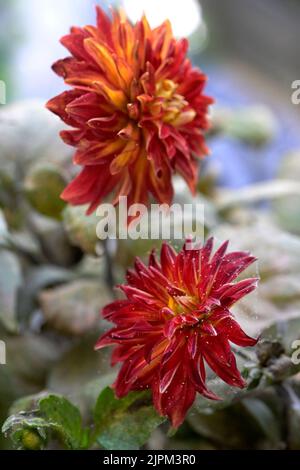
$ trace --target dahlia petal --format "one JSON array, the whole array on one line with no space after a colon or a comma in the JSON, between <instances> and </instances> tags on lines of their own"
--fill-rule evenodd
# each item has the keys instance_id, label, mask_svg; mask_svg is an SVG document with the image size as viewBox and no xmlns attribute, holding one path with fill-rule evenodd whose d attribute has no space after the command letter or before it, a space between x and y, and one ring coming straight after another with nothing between
<instances>
[{"instance_id":1,"label":"dahlia petal","mask_svg":"<svg viewBox=\"0 0 300 470\"><path fill-rule=\"evenodd\" d=\"M209 261L212 252L213 246L213 237L209 238L201 250L201 264L203 268L203 272L204 270L206 265Z\"/></svg>"},{"instance_id":2,"label":"dahlia petal","mask_svg":"<svg viewBox=\"0 0 300 470\"><path fill-rule=\"evenodd\" d=\"M165 371L164 372L161 368L160 375L159 389L160 393L165 393L165 392L169 387L172 381L173 380L178 368L180 365L180 364L177 360L177 364L172 368L171 369L168 367L169 370Z\"/></svg>"},{"instance_id":3,"label":"dahlia petal","mask_svg":"<svg viewBox=\"0 0 300 470\"><path fill-rule=\"evenodd\" d=\"M72 85L80 87L80 85L88 87L93 91L93 85L99 81L104 80L104 78L100 71L95 70L91 67L86 66L83 62L79 61L72 57L69 57L58 61L53 64L52 68L55 73L59 76L63 77L66 83Z\"/></svg>"},{"instance_id":4,"label":"dahlia petal","mask_svg":"<svg viewBox=\"0 0 300 470\"><path fill-rule=\"evenodd\" d=\"M111 365L114 366L119 362L123 362L127 360L138 351L141 347L140 345L136 345L130 348L126 342L126 345L119 345L113 350L111 358Z\"/></svg>"},{"instance_id":5,"label":"dahlia petal","mask_svg":"<svg viewBox=\"0 0 300 470\"><path fill-rule=\"evenodd\" d=\"M122 77L117 66L118 59L107 46L103 43L102 44L98 41L92 38L88 38L84 40L84 45L85 49L99 67L105 74L109 82L111 82L113 86L122 88L126 85L125 77L128 81L128 76Z\"/></svg>"},{"instance_id":6,"label":"dahlia petal","mask_svg":"<svg viewBox=\"0 0 300 470\"><path fill-rule=\"evenodd\" d=\"M115 342L111 337L111 331L113 330L111 330L102 335L102 336L97 342L95 345L94 349L97 350L101 349L107 346L113 345Z\"/></svg>"},{"instance_id":7,"label":"dahlia petal","mask_svg":"<svg viewBox=\"0 0 300 470\"><path fill-rule=\"evenodd\" d=\"M63 46L68 49L71 54L77 59L82 60L89 60L89 57L85 50L84 45L84 40L87 36L87 33L83 30L79 30L78 32L69 34L62 37L60 41Z\"/></svg>"},{"instance_id":8,"label":"dahlia petal","mask_svg":"<svg viewBox=\"0 0 300 470\"><path fill-rule=\"evenodd\" d=\"M128 206L137 203L146 204L148 201L148 196L144 189L145 185L145 181L147 181L147 174L149 170L144 153L142 152L139 157L136 161L136 163L131 170L131 176L134 182L133 189L128 198Z\"/></svg>"},{"instance_id":9,"label":"dahlia petal","mask_svg":"<svg viewBox=\"0 0 300 470\"><path fill-rule=\"evenodd\" d=\"M154 346L154 344L152 343L148 343L144 348L144 358L148 365L149 364L150 364L152 360L152 354Z\"/></svg>"},{"instance_id":10,"label":"dahlia petal","mask_svg":"<svg viewBox=\"0 0 300 470\"><path fill-rule=\"evenodd\" d=\"M185 292L183 290L176 287L172 285L170 285L166 287L166 290L170 296L174 297L177 296L184 296Z\"/></svg>"},{"instance_id":11,"label":"dahlia petal","mask_svg":"<svg viewBox=\"0 0 300 470\"><path fill-rule=\"evenodd\" d=\"M52 112L57 115L67 124L76 127L78 123L73 118L67 111L67 106L75 100L80 97L82 97L82 91L78 90L69 90L71 91L64 92L52 99L47 102L46 107Z\"/></svg>"},{"instance_id":12,"label":"dahlia petal","mask_svg":"<svg viewBox=\"0 0 300 470\"><path fill-rule=\"evenodd\" d=\"M112 45L111 22L111 21L109 17L108 17L100 6L96 6L97 22L98 31L100 32L102 36L107 42L111 47Z\"/></svg>"},{"instance_id":13,"label":"dahlia petal","mask_svg":"<svg viewBox=\"0 0 300 470\"><path fill-rule=\"evenodd\" d=\"M79 175L72 181L62 193L61 197L66 200L76 200L80 197L86 194L91 189L98 179L95 170L95 168L90 166L83 169Z\"/></svg>"},{"instance_id":14,"label":"dahlia petal","mask_svg":"<svg viewBox=\"0 0 300 470\"><path fill-rule=\"evenodd\" d=\"M60 132L60 136L65 143L69 145L77 147L79 142L83 139L87 132L81 129L77 129L75 130L68 130L62 131Z\"/></svg>"},{"instance_id":15,"label":"dahlia petal","mask_svg":"<svg viewBox=\"0 0 300 470\"><path fill-rule=\"evenodd\" d=\"M202 325L201 326L201 332L202 332L210 336L217 336L218 333L217 332L213 325L207 321L205 323L204 321Z\"/></svg>"},{"instance_id":16,"label":"dahlia petal","mask_svg":"<svg viewBox=\"0 0 300 470\"><path fill-rule=\"evenodd\" d=\"M222 265L217 275L216 282L217 285L223 284L224 282L229 283L235 279L238 275L254 262L256 261L256 258L252 256L247 253L241 252L233 252L224 256Z\"/></svg>"},{"instance_id":17,"label":"dahlia petal","mask_svg":"<svg viewBox=\"0 0 300 470\"><path fill-rule=\"evenodd\" d=\"M161 415L164 415L169 417L174 427L178 427L182 423L187 412L195 398L195 389L192 385L187 376L187 369L181 364L176 371L175 375L169 386L164 393L160 393L160 387L159 380L156 380L153 384L153 398L154 406ZM185 358L183 355L183 362Z\"/></svg>"},{"instance_id":18,"label":"dahlia petal","mask_svg":"<svg viewBox=\"0 0 300 470\"><path fill-rule=\"evenodd\" d=\"M196 355L198 352L198 333L195 329L189 337L188 342L188 351L192 359L195 359Z\"/></svg>"},{"instance_id":19,"label":"dahlia petal","mask_svg":"<svg viewBox=\"0 0 300 470\"><path fill-rule=\"evenodd\" d=\"M167 322L164 328L164 332L165 336L169 339L171 339L177 329L181 327L184 323L184 318L181 316L179 315L172 318L172 319Z\"/></svg>"},{"instance_id":20,"label":"dahlia petal","mask_svg":"<svg viewBox=\"0 0 300 470\"><path fill-rule=\"evenodd\" d=\"M128 197L132 189L132 183L131 176L130 176L128 168L125 168L120 175L120 184L116 192L115 199L114 197L112 204L116 206L119 202L119 198L124 196Z\"/></svg>"},{"instance_id":21,"label":"dahlia petal","mask_svg":"<svg viewBox=\"0 0 300 470\"><path fill-rule=\"evenodd\" d=\"M228 307L234 304L240 299L251 292L257 288L258 278L249 278L251 279L246 279L239 282L230 286L225 290L224 289L222 293L219 297L223 305Z\"/></svg>"},{"instance_id":22,"label":"dahlia petal","mask_svg":"<svg viewBox=\"0 0 300 470\"><path fill-rule=\"evenodd\" d=\"M103 78L100 79L95 80L93 80L92 84L95 90L102 94L102 95L108 99L114 108L124 111L126 110L127 99L126 95L122 90L114 88L107 83L104 82Z\"/></svg>"},{"instance_id":23,"label":"dahlia petal","mask_svg":"<svg viewBox=\"0 0 300 470\"><path fill-rule=\"evenodd\" d=\"M102 316L106 319L108 320L113 319L113 315L117 313L120 309L128 308L132 307L131 303L127 300L117 300L109 304L102 309Z\"/></svg>"},{"instance_id":24,"label":"dahlia petal","mask_svg":"<svg viewBox=\"0 0 300 470\"><path fill-rule=\"evenodd\" d=\"M215 253L212 259L210 264L211 266L211 273L214 277L215 275L215 273L220 266L221 263L226 252L228 247L229 241L227 241L223 243Z\"/></svg>"},{"instance_id":25,"label":"dahlia petal","mask_svg":"<svg viewBox=\"0 0 300 470\"><path fill-rule=\"evenodd\" d=\"M117 112L116 112L109 116L108 116L92 118L87 121L87 125L92 129L101 133L106 132L111 132L115 130L116 132L119 128L121 119ZM98 115L99 117L99 108L98 110Z\"/></svg>"},{"instance_id":26,"label":"dahlia petal","mask_svg":"<svg viewBox=\"0 0 300 470\"><path fill-rule=\"evenodd\" d=\"M250 337L243 330L234 318L228 316L222 320L217 324L216 328L218 332L228 338L228 340L237 345L242 347L251 346L255 346L258 340Z\"/></svg>"},{"instance_id":27,"label":"dahlia petal","mask_svg":"<svg viewBox=\"0 0 300 470\"><path fill-rule=\"evenodd\" d=\"M157 174L152 161L151 160L149 165L148 180L148 185L149 191L160 204L165 204L170 205L172 201L174 194L172 183L172 171L168 164L163 164L161 169L160 169Z\"/></svg>"},{"instance_id":28,"label":"dahlia petal","mask_svg":"<svg viewBox=\"0 0 300 470\"><path fill-rule=\"evenodd\" d=\"M128 283L129 284L139 289L139 290L143 290L144 285L143 281L140 277L136 272L136 271L132 269L128 269L126 273L126 279Z\"/></svg>"},{"instance_id":29,"label":"dahlia petal","mask_svg":"<svg viewBox=\"0 0 300 470\"><path fill-rule=\"evenodd\" d=\"M114 178L108 178L107 172L101 167L99 172L99 166L86 166L81 172L65 189L61 195L62 199L74 205L82 205L91 202L87 214L94 210L100 203L103 197L107 195L115 184Z\"/></svg>"},{"instance_id":30,"label":"dahlia petal","mask_svg":"<svg viewBox=\"0 0 300 470\"><path fill-rule=\"evenodd\" d=\"M163 243L161 251L161 258L160 256L161 267L163 274L168 278L173 278L175 266L176 256L177 258L176 253L173 248L170 247L167 243Z\"/></svg>"},{"instance_id":31,"label":"dahlia petal","mask_svg":"<svg viewBox=\"0 0 300 470\"><path fill-rule=\"evenodd\" d=\"M136 142L138 142L140 135L138 129L137 130L131 122L127 125L127 126L123 128L118 132L118 136L123 139L127 141L128 140L132 140Z\"/></svg>"},{"instance_id":32,"label":"dahlia petal","mask_svg":"<svg viewBox=\"0 0 300 470\"><path fill-rule=\"evenodd\" d=\"M192 122L196 115L196 111L192 109L190 109L188 110L183 112L172 122L173 126L177 127L181 127L186 125L186 124Z\"/></svg>"},{"instance_id":33,"label":"dahlia petal","mask_svg":"<svg viewBox=\"0 0 300 470\"><path fill-rule=\"evenodd\" d=\"M189 161L187 162L180 152L176 152L174 159L175 163L175 169L182 177L186 182L193 196L196 194L196 186L198 174L198 166L196 161Z\"/></svg>"},{"instance_id":34,"label":"dahlia petal","mask_svg":"<svg viewBox=\"0 0 300 470\"><path fill-rule=\"evenodd\" d=\"M147 304L155 304L155 300L152 295L147 292L143 290L141 290L131 286L126 286L122 285L120 287L126 295L130 300L136 300L141 301Z\"/></svg>"},{"instance_id":35,"label":"dahlia petal","mask_svg":"<svg viewBox=\"0 0 300 470\"><path fill-rule=\"evenodd\" d=\"M175 315L171 320L167 321L165 326L164 328L164 332L165 336L169 339L171 339L175 332L177 330L183 326L186 325L195 325L199 321L198 318L192 315L188 315L184 314L186 315Z\"/></svg>"},{"instance_id":36,"label":"dahlia petal","mask_svg":"<svg viewBox=\"0 0 300 470\"><path fill-rule=\"evenodd\" d=\"M146 71L142 76L140 80L142 86L145 94L154 95L155 93L156 80L155 79L155 72L154 68L150 62L147 62L146 67Z\"/></svg>"},{"instance_id":37,"label":"dahlia petal","mask_svg":"<svg viewBox=\"0 0 300 470\"><path fill-rule=\"evenodd\" d=\"M220 247L215 253L208 266L207 267L206 272L201 281L198 287L199 291L201 291L207 295L211 290L216 283L216 276L221 265L223 260L223 257L227 249L229 241L223 243Z\"/></svg>"},{"instance_id":38,"label":"dahlia petal","mask_svg":"<svg viewBox=\"0 0 300 470\"><path fill-rule=\"evenodd\" d=\"M138 156L139 148L138 144L135 142L130 141L124 148L120 154L114 158L110 165L110 171L112 175L118 174L119 173L127 166L129 162L133 163L134 162L136 157Z\"/></svg>"},{"instance_id":39,"label":"dahlia petal","mask_svg":"<svg viewBox=\"0 0 300 470\"><path fill-rule=\"evenodd\" d=\"M101 130L105 132L109 124L113 128L118 113L112 113L111 107L110 107L105 99L100 95L94 92L86 93L80 91L81 94L75 99L68 103L66 107L66 112L77 122L81 123L81 125L88 123L89 127L93 127L90 123L97 119L98 123L100 119L102 123Z\"/></svg>"},{"instance_id":40,"label":"dahlia petal","mask_svg":"<svg viewBox=\"0 0 300 470\"><path fill-rule=\"evenodd\" d=\"M220 398L215 394L212 391L208 390L205 384L205 371L204 367L203 358L201 355L196 362L195 360L194 362L190 367L190 377L195 388L197 392L198 392L206 398L218 401Z\"/></svg>"},{"instance_id":41,"label":"dahlia petal","mask_svg":"<svg viewBox=\"0 0 300 470\"><path fill-rule=\"evenodd\" d=\"M149 267L153 267L158 271L162 270L161 269L161 266L156 257L155 250L153 249L150 254L149 259Z\"/></svg>"},{"instance_id":42,"label":"dahlia petal","mask_svg":"<svg viewBox=\"0 0 300 470\"><path fill-rule=\"evenodd\" d=\"M247 385L245 381L241 376L239 371L237 368L235 357L231 351L228 341L218 335L216 338L212 337L211 336L209 340L203 348L203 355L210 368L224 381L230 385L238 387L243 388Z\"/></svg>"},{"instance_id":43,"label":"dahlia petal","mask_svg":"<svg viewBox=\"0 0 300 470\"><path fill-rule=\"evenodd\" d=\"M193 403L195 399L196 393L195 388L190 385L186 383L181 392L180 398L169 411L168 415L171 421L173 428L177 429L183 422L187 413L187 412Z\"/></svg>"},{"instance_id":44,"label":"dahlia petal","mask_svg":"<svg viewBox=\"0 0 300 470\"><path fill-rule=\"evenodd\" d=\"M113 140L107 140L101 143L90 143L88 148L79 149L79 151L75 154L74 159L74 163L80 165L95 165L98 163L102 164L103 159L114 155L118 152L123 151L124 147L124 142L120 139L115 139ZM81 145L84 145L83 140Z\"/></svg>"}]
</instances>

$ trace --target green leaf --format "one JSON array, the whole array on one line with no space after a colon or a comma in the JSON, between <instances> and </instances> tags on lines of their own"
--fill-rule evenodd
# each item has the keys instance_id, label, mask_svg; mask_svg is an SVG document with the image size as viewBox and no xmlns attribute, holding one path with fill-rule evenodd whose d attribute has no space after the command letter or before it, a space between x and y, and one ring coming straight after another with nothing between
<instances>
[{"instance_id":1,"label":"green leaf","mask_svg":"<svg viewBox=\"0 0 300 470\"><path fill-rule=\"evenodd\" d=\"M2 431L5 436L9 435L14 445L19 449L32 450L37 450L43 448L46 442L47 436L47 432L51 425L41 418L31 415L21 414L17 415L12 415L6 420L2 427Z\"/></svg>"},{"instance_id":2,"label":"green leaf","mask_svg":"<svg viewBox=\"0 0 300 470\"><path fill-rule=\"evenodd\" d=\"M281 436L280 423L277 417L269 406L260 399L252 397L248 397L242 401L242 405L251 418L252 418L260 431L267 437L270 442L277 444L280 442Z\"/></svg>"},{"instance_id":3,"label":"green leaf","mask_svg":"<svg viewBox=\"0 0 300 470\"><path fill-rule=\"evenodd\" d=\"M40 400L39 407L40 412L46 422L50 423L53 428L61 437L64 443L71 449L78 449L86 446L87 440L86 432L82 428L82 422L80 413L77 407L76 407L65 398L61 396L49 395L49 396Z\"/></svg>"},{"instance_id":4,"label":"green leaf","mask_svg":"<svg viewBox=\"0 0 300 470\"><path fill-rule=\"evenodd\" d=\"M234 413L232 407L227 407L227 408L216 410L211 410L210 414L199 413L195 407L189 414L187 420L192 429L203 438L208 439L224 448L245 448L250 435L249 429L245 426L245 422L241 419L238 413Z\"/></svg>"},{"instance_id":5,"label":"green leaf","mask_svg":"<svg viewBox=\"0 0 300 470\"><path fill-rule=\"evenodd\" d=\"M22 410L8 418L2 427L2 431L5 435L9 434L14 444L23 449L35 449L45 447L47 440L53 435L59 438L64 446L70 449L79 449L86 448L88 443L88 430L82 427L82 421L79 409L62 396L52 394L45 397L43 396L36 400L30 396L26 403L24 399L14 406L15 409L20 409L20 405L23 405L26 411ZM28 404L32 404L33 409L28 410Z\"/></svg>"},{"instance_id":6,"label":"green leaf","mask_svg":"<svg viewBox=\"0 0 300 470\"><path fill-rule=\"evenodd\" d=\"M78 247L87 254L95 255L97 246L99 242L96 231L97 225L100 220L101 219L94 214L87 216L86 214L87 206L69 206L64 209L62 216L63 216L63 224L71 244Z\"/></svg>"},{"instance_id":7,"label":"green leaf","mask_svg":"<svg viewBox=\"0 0 300 470\"><path fill-rule=\"evenodd\" d=\"M24 184L24 192L29 202L36 211L46 216L56 219L60 219L61 213L66 205L66 203L59 197L66 185L66 181L59 168L49 163L45 164L38 163L40 165L32 167L26 177Z\"/></svg>"},{"instance_id":8,"label":"green leaf","mask_svg":"<svg viewBox=\"0 0 300 470\"><path fill-rule=\"evenodd\" d=\"M148 392L134 392L119 400L115 398L114 393L111 388L105 388L99 396L96 405L94 414L95 426L95 438L100 445L106 449L113 450L133 450L138 449L145 444L150 437L155 428L159 426L165 419L159 416L151 405L149 405Z\"/></svg>"}]
</instances>

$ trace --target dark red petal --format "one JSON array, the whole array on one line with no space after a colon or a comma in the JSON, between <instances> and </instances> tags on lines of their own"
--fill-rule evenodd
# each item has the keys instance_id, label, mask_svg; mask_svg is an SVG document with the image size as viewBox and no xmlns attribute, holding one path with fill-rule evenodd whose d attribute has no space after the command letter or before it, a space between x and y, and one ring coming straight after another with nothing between
<instances>
[{"instance_id":1,"label":"dark red petal","mask_svg":"<svg viewBox=\"0 0 300 470\"><path fill-rule=\"evenodd\" d=\"M216 328L218 332L228 338L228 340L237 345L244 347L251 346L255 346L258 340L248 336L243 330L234 318L228 316L216 324Z\"/></svg>"},{"instance_id":2,"label":"dark red petal","mask_svg":"<svg viewBox=\"0 0 300 470\"><path fill-rule=\"evenodd\" d=\"M241 388L245 388L246 384L245 380L241 376L239 371L237 368L236 361L234 356L230 349L229 344L227 340L218 335L217 337L211 337L207 340L203 346L203 355L210 368L223 380L230 385L235 386Z\"/></svg>"},{"instance_id":3,"label":"dark red petal","mask_svg":"<svg viewBox=\"0 0 300 470\"><path fill-rule=\"evenodd\" d=\"M219 400L220 398L211 391L208 390L205 383L205 371L203 359L202 355L200 355L200 358L198 355L198 359L194 361L195 362L190 365L190 373L189 375L192 382L197 392L198 392L206 398L214 400Z\"/></svg>"},{"instance_id":4,"label":"dark red petal","mask_svg":"<svg viewBox=\"0 0 300 470\"><path fill-rule=\"evenodd\" d=\"M196 392L194 388L191 384L186 383L181 393L181 397L171 409L168 415L171 421L173 428L177 429L183 422L187 413L187 412L195 400Z\"/></svg>"},{"instance_id":5,"label":"dark red petal","mask_svg":"<svg viewBox=\"0 0 300 470\"><path fill-rule=\"evenodd\" d=\"M173 248L170 247L167 243L163 243L161 250L161 256L160 258L162 271L165 276L169 279L173 279L175 268L175 263L177 255Z\"/></svg>"},{"instance_id":6,"label":"dark red petal","mask_svg":"<svg viewBox=\"0 0 300 470\"><path fill-rule=\"evenodd\" d=\"M246 279L239 282L235 284L227 286L223 286L220 290L221 294L217 294L221 301L222 305L229 307L235 303L243 297L255 290L258 282L258 278L249 278L251 279Z\"/></svg>"},{"instance_id":7,"label":"dark red petal","mask_svg":"<svg viewBox=\"0 0 300 470\"><path fill-rule=\"evenodd\" d=\"M88 35L84 30L78 29L77 31L67 35L63 36L60 41L63 46L68 49L71 54L77 59L82 60L89 61L89 57L84 48L84 39L88 37Z\"/></svg>"},{"instance_id":8,"label":"dark red petal","mask_svg":"<svg viewBox=\"0 0 300 470\"><path fill-rule=\"evenodd\" d=\"M50 100L46 103L46 107L52 112L60 117L66 124L76 127L78 123L70 115L67 110L67 106L75 100L82 96L83 92L79 90L71 90L62 93L54 98Z\"/></svg>"},{"instance_id":9,"label":"dark red petal","mask_svg":"<svg viewBox=\"0 0 300 470\"><path fill-rule=\"evenodd\" d=\"M81 205L90 203L90 205L87 214L91 213L97 208L101 201L112 189L115 185L116 180L109 173L109 169L102 165L94 166L93 165L84 167L80 174L68 185L61 195L61 198L74 205Z\"/></svg>"},{"instance_id":10,"label":"dark red petal","mask_svg":"<svg viewBox=\"0 0 300 470\"><path fill-rule=\"evenodd\" d=\"M216 282L216 289L220 285L224 283L228 283L232 282L235 278L249 266L256 261L256 258L244 252L233 252L224 256L222 265L217 275Z\"/></svg>"},{"instance_id":11,"label":"dark red petal","mask_svg":"<svg viewBox=\"0 0 300 470\"><path fill-rule=\"evenodd\" d=\"M101 34L102 38L112 47L113 45L111 29L111 21L109 17L108 17L100 6L96 6L97 20L97 25L98 29Z\"/></svg>"}]
</instances>

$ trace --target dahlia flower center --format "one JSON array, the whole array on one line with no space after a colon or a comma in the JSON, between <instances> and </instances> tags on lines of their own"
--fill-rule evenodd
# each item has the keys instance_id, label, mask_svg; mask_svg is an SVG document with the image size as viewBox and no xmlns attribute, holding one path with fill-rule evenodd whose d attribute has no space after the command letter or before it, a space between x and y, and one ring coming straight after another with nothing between
<instances>
[{"instance_id":1,"label":"dahlia flower center","mask_svg":"<svg viewBox=\"0 0 300 470\"><path fill-rule=\"evenodd\" d=\"M177 303L173 297L170 297L169 300L168 304L168 308L172 310L174 313L179 314L183 312L183 310L181 306Z\"/></svg>"},{"instance_id":2,"label":"dahlia flower center","mask_svg":"<svg viewBox=\"0 0 300 470\"><path fill-rule=\"evenodd\" d=\"M179 329L186 332L185 340L188 341L190 338L190 334L200 335L201 337L212 336L216 336L216 322L210 320L213 311L202 311L199 307L199 301L195 298L187 295L182 297L169 297L168 308L172 310L174 317L169 321L167 329L167 335L172 335L175 331Z\"/></svg>"},{"instance_id":3,"label":"dahlia flower center","mask_svg":"<svg viewBox=\"0 0 300 470\"><path fill-rule=\"evenodd\" d=\"M168 304L168 308L172 310L176 315L179 314L190 314L196 312L197 312L197 317L199 317L199 321L202 317L202 316L199 312L199 303L197 298L189 295L184 295L182 296L175 296L177 297L170 296Z\"/></svg>"},{"instance_id":4,"label":"dahlia flower center","mask_svg":"<svg viewBox=\"0 0 300 470\"><path fill-rule=\"evenodd\" d=\"M164 79L156 84L156 90L155 94L156 98L153 110L160 108L163 112L162 118L163 122L171 124L175 126L186 124L194 119L196 113L193 109L189 107L189 103L185 99L184 97L176 92L178 85L173 81L168 79Z\"/></svg>"}]
</instances>

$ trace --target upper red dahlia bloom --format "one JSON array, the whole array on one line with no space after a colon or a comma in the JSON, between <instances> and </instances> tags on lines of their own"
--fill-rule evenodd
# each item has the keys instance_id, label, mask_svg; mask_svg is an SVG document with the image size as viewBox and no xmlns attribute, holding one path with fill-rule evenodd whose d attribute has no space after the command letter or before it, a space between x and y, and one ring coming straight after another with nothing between
<instances>
[{"instance_id":1,"label":"upper red dahlia bloom","mask_svg":"<svg viewBox=\"0 0 300 470\"><path fill-rule=\"evenodd\" d=\"M82 171L63 192L62 198L72 204L90 204L89 212L93 211L105 196L114 191L114 200L117 204L119 196L128 196L128 203L147 203L150 193L161 203L171 203L173 195L171 179L173 171L180 173L194 192L197 178L197 157L208 153L202 132L208 128L207 109L212 99L203 95L206 77L201 71L193 68L186 56L188 45L187 39L175 40L169 21L152 30L145 17L135 25L131 25L122 12L113 12L111 20L98 6L97 11L97 26L73 27L70 33L60 40L72 56L54 63L53 70L73 88L47 102L48 108L75 129L61 132L61 136L65 142L77 148L74 158L76 164L83 166Z\"/></svg>"},{"instance_id":2,"label":"upper red dahlia bloom","mask_svg":"<svg viewBox=\"0 0 300 470\"><path fill-rule=\"evenodd\" d=\"M138 258L135 263L135 270L129 270L127 277L128 285L120 286L128 300L117 300L103 309L103 316L108 320L114 322L116 326L105 334L96 345L96 350L108 345L117 344L112 357L112 363L124 362L114 385L117 397L122 397L131 390L152 389L154 404L159 413L170 418L174 427L180 426L197 392L210 399L219 399L205 387L205 362L222 380L233 386L242 387L246 385L237 368L235 358L230 346L230 342L240 346L253 346L258 341L246 335L234 318L229 309L238 300L255 289L258 279L252 278L233 283L239 274L248 266L255 261L254 257L244 252L233 252L226 254L228 242L224 243L212 256L213 239L209 239L201 249L188 250L186 245L178 255L167 243L163 245L159 263L154 254L150 255L148 268Z\"/></svg>"}]
</instances>

